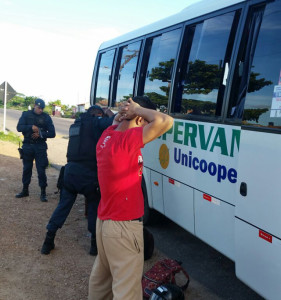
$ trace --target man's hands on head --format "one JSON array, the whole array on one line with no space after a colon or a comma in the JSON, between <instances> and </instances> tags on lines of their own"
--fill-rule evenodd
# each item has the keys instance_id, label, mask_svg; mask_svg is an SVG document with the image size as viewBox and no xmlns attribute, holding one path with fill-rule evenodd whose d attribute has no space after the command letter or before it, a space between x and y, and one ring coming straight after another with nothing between
<instances>
[{"instance_id":1,"label":"man's hands on head","mask_svg":"<svg viewBox=\"0 0 281 300\"><path fill-rule=\"evenodd\" d=\"M137 115L136 111L140 106L140 105L133 101L132 98L129 98L128 100L121 103L119 107L119 114L121 115L120 120L127 119L129 120L135 118Z\"/></svg>"},{"instance_id":2,"label":"man's hands on head","mask_svg":"<svg viewBox=\"0 0 281 300\"><path fill-rule=\"evenodd\" d=\"M118 108L119 110L117 114L115 116L113 123L113 125L117 125L123 120L128 120L132 119L137 116L135 112L136 107L140 106L138 105L140 104L135 103L131 98L126 101L121 102Z\"/></svg>"},{"instance_id":3,"label":"man's hands on head","mask_svg":"<svg viewBox=\"0 0 281 300\"><path fill-rule=\"evenodd\" d=\"M119 111L115 118L116 122L114 123L117 124L123 120L129 120L134 118L138 116L140 117L147 122L140 125L144 125L143 134L143 143L145 144L157 138L163 134L171 128L173 124L173 118L166 114L156 111L156 110L144 108L135 102L131 98L121 103L120 102Z\"/></svg>"}]
</instances>

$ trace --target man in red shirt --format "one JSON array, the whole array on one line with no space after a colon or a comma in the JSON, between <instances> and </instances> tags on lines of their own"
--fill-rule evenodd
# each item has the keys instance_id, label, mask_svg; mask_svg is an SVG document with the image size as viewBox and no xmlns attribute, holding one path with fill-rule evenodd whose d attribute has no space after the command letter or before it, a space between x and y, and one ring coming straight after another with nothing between
<instances>
[{"instance_id":1,"label":"man in red shirt","mask_svg":"<svg viewBox=\"0 0 281 300\"><path fill-rule=\"evenodd\" d=\"M146 97L134 97L134 102L131 98L121 106L121 112L116 116L112 126L105 130L98 143L96 150L101 198L98 210L98 217L96 227L96 233L98 252L89 281L89 300L109 300L113 299L132 300L143 300L141 282L144 258L143 247L143 225L141 219L144 213L144 204L141 184L143 163L141 151L145 144L159 137L172 127L173 118L155 110L154 104Z\"/></svg>"}]
</instances>

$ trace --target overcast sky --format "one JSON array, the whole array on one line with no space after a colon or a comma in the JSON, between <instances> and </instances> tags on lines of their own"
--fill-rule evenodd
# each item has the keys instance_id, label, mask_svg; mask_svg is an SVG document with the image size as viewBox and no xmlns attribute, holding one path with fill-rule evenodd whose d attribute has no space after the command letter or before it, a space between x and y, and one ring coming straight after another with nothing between
<instances>
[{"instance_id":1,"label":"overcast sky","mask_svg":"<svg viewBox=\"0 0 281 300\"><path fill-rule=\"evenodd\" d=\"M167 17L176 13L198 0L105 0L0 0L0 34L1 40L0 55L1 59L0 68L0 84L6 80L18 93L22 93L27 96L35 96L40 97L47 101L61 100L63 104L75 105L89 101L91 79L97 51L100 44L104 41Z\"/></svg>"}]
</instances>

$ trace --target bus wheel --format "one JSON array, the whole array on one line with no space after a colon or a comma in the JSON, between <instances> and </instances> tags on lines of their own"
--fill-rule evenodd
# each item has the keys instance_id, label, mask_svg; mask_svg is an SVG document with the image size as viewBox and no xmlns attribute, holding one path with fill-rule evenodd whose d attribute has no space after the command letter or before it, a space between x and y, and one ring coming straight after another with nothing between
<instances>
[{"instance_id":1,"label":"bus wheel","mask_svg":"<svg viewBox=\"0 0 281 300\"><path fill-rule=\"evenodd\" d=\"M156 211L155 210L150 208L149 206L147 194L146 185L144 180L142 177L142 187L144 202L144 209L143 224L146 225L151 225L157 223L157 222L159 219L161 214Z\"/></svg>"},{"instance_id":2,"label":"bus wheel","mask_svg":"<svg viewBox=\"0 0 281 300\"><path fill-rule=\"evenodd\" d=\"M148 225L151 221L151 213L152 213L150 208L149 208L147 196L144 193L144 210L143 223L144 225Z\"/></svg>"},{"instance_id":3,"label":"bus wheel","mask_svg":"<svg viewBox=\"0 0 281 300\"><path fill-rule=\"evenodd\" d=\"M151 209L149 207L147 193L146 186L144 178L142 178L142 189L144 201L144 210L143 223L144 225L148 225L151 217L150 214L151 216Z\"/></svg>"}]
</instances>

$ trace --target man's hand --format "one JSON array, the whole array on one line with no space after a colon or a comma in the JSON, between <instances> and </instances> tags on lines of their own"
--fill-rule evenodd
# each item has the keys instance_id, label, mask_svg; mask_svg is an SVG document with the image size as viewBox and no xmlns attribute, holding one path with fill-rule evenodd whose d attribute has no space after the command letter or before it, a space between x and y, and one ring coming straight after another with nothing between
<instances>
[{"instance_id":1,"label":"man's hand","mask_svg":"<svg viewBox=\"0 0 281 300\"><path fill-rule=\"evenodd\" d=\"M126 101L122 102L120 106L119 107L119 112L122 116L122 119L132 119L136 117L137 116L136 111L139 106L140 108L140 105L136 103L130 98Z\"/></svg>"},{"instance_id":2,"label":"man's hand","mask_svg":"<svg viewBox=\"0 0 281 300\"><path fill-rule=\"evenodd\" d=\"M109 117L113 116L115 114L108 108L104 108L103 110L105 115Z\"/></svg>"},{"instance_id":3,"label":"man's hand","mask_svg":"<svg viewBox=\"0 0 281 300\"><path fill-rule=\"evenodd\" d=\"M37 132L35 132L31 135L32 139L38 139L39 137L39 131Z\"/></svg>"},{"instance_id":4,"label":"man's hand","mask_svg":"<svg viewBox=\"0 0 281 300\"><path fill-rule=\"evenodd\" d=\"M34 133L38 133L39 135L39 128L37 126L33 125L32 128L32 129Z\"/></svg>"},{"instance_id":5,"label":"man's hand","mask_svg":"<svg viewBox=\"0 0 281 300\"><path fill-rule=\"evenodd\" d=\"M124 118L119 111L115 116L113 121L112 125L118 125Z\"/></svg>"}]
</instances>

